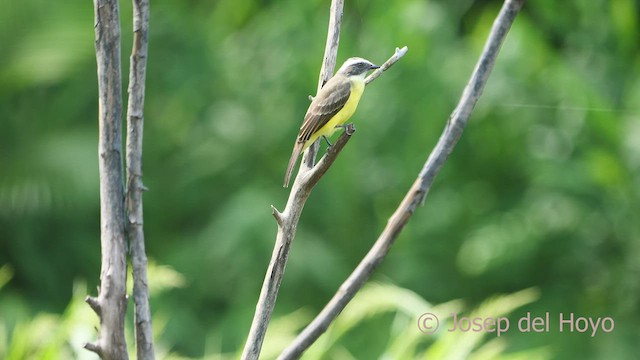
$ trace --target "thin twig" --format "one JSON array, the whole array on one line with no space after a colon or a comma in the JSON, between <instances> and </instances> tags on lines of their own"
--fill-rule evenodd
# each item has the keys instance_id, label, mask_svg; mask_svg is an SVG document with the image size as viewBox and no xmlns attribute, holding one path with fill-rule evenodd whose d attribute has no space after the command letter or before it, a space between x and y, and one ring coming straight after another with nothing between
<instances>
[{"instance_id":1,"label":"thin twig","mask_svg":"<svg viewBox=\"0 0 640 360\"><path fill-rule=\"evenodd\" d=\"M126 294L126 258L123 175L121 146L122 134L121 124L122 116L121 63L120 46L120 30L118 0L94 0L95 27L95 36L99 97L99 159L100 193L101 245L101 271L99 295L96 299L89 297L87 301L94 310L99 308L100 326L99 341L84 345L87 349L96 353L106 360L127 360L128 355L124 332L124 323L127 303Z\"/></svg>"},{"instance_id":2,"label":"thin twig","mask_svg":"<svg viewBox=\"0 0 640 360\"><path fill-rule=\"evenodd\" d=\"M365 84L368 84L378 78L383 72L387 70L393 65L401 58L405 55L408 49L405 45L403 48L396 48L395 54L376 70L368 76L365 80Z\"/></svg>"},{"instance_id":3,"label":"thin twig","mask_svg":"<svg viewBox=\"0 0 640 360\"><path fill-rule=\"evenodd\" d=\"M481 94L495 62L501 46L517 14L526 0L506 0L499 14L494 23L483 51L457 106L451 115L437 144L427 160L414 183L399 206L389 220L384 230L368 253L321 312L278 357L279 360L296 359L317 340L360 289L382 261L399 234L419 204L423 202L432 184L435 177L454 148L462 133L472 111Z\"/></svg>"},{"instance_id":4,"label":"thin twig","mask_svg":"<svg viewBox=\"0 0 640 360\"><path fill-rule=\"evenodd\" d=\"M346 145L350 138L356 130L354 124L350 123L345 126L344 131L341 135L327 151L327 152L316 165L302 176L300 178L300 187L305 193L305 200L320 179L334 162L339 154ZM300 206L300 211L302 211L302 206Z\"/></svg>"},{"instance_id":5,"label":"thin twig","mask_svg":"<svg viewBox=\"0 0 640 360\"><path fill-rule=\"evenodd\" d=\"M89 351L91 351L95 353L100 357L102 358L103 354L102 352L102 348L97 344L92 342L89 342L84 344L84 348Z\"/></svg>"},{"instance_id":6,"label":"thin twig","mask_svg":"<svg viewBox=\"0 0 640 360\"><path fill-rule=\"evenodd\" d=\"M137 359L142 360L155 360L149 300L149 293L147 277L147 260L145 248L143 225L143 210L142 193L145 189L142 183L142 153L143 137L145 82L148 41L149 13L149 0L133 0L133 29L134 33L132 53L130 60L128 109L127 114L127 141L126 148L127 182L126 204L128 219L127 233L130 243L131 258L133 274L133 291L135 334L136 339Z\"/></svg>"},{"instance_id":7,"label":"thin twig","mask_svg":"<svg viewBox=\"0 0 640 360\"><path fill-rule=\"evenodd\" d=\"M91 307L98 316L101 316L102 311L101 308L100 304L97 298L95 297L90 296L86 296L85 298L85 302Z\"/></svg>"}]
</instances>

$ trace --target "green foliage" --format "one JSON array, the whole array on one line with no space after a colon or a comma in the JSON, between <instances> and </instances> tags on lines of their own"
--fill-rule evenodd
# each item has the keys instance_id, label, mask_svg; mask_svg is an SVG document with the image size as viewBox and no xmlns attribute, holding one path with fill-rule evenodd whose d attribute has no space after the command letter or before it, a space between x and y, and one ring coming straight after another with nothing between
<instances>
[{"instance_id":1,"label":"green foliage","mask_svg":"<svg viewBox=\"0 0 640 360\"><path fill-rule=\"evenodd\" d=\"M8 360L23 360L32 359L42 360L73 359L94 359L96 355L82 348L85 343L95 340L99 323L97 316L87 305L84 300L87 293L86 285L77 281L74 285L73 294L70 302L62 314L39 313L33 317L19 316L14 320L15 324L10 324L7 318L0 318L0 358ZM180 274L166 266L159 266L151 262L148 268L148 280L155 285L151 293L152 297L158 296L167 291L184 285L184 280ZM155 312L153 325L155 334L162 335L168 314L160 312ZM128 321L126 330L132 358L135 358L134 349L132 321ZM157 348L160 358L174 359L163 343L157 343ZM6 266L0 269L0 281L10 276L9 271Z\"/></svg>"},{"instance_id":2,"label":"green foliage","mask_svg":"<svg viewBox=\"0 0 640 360\"><path fill-rule=\"evenodd\" d=\"M452 313L463 315L463 304L459 301L453 301L434 306L412 291L389 284L379 283L370 283L363 288L323 336L304 355L304 359L360 359L371 358L394 359L505 359L513 358L544 359L552 358L547 349L530 349L517 353L504 355L507 345L503 339L496 338L486 342L482 340L493 333L476 331L462 332L448 332ZM268 332L263 351L264 358L268 359L275 358L309 320L309 314L304 311L298 311L275 320ZM507 316L515 309L531 303L540 296L534 289L527 289L516 293L494 297L486 301L467 316L473 317L480 316L481 318ZM437 314L441 324L439 330L433 336L418 331L417 321L425 313ZM375 330L377 342L364 347L354 345L353 338L357 338L362 330ZM372 333L366 332L365 336L370 338Z\"/></svg>"},{"instance_id":3,"label":"green foliage","mask_svg":"<svg viewBox=\"0 0 640 360\"><path fill-rule=\"evenodd\" d=\"M414 326L415 310L427 303L450 304L451 299L463 299L470 309L495 296L533 287L539 290L539 300L493 300L500 311L543 313L573 312L585 316L615 318L615 332L591 337L585 334L509 334L503 339L476 339L470 357L516 359L525 350L528 358L631 358L637 346L640 296L640 121L639 2L635 0L529 0L509 36L465 134L435 183L424 207L420 207L374 278L399 287L369 287L371 309L353 304L308 356L344 358L415 358L455 340L425 338ZM316 84L326 35L328 1L211 1L152 1L144 135L145 231L148 253L160 269L168 265L178 273L151 281L153 311L161 353L173 359L235 355L245 340L276 232L269 205L282 208L288 193L280 186L293 141ZM0 3L0 267L0 284L7 282L0 292L4 356L49 356L48 344L61 350L61 358L90 356L70 343L75 328L89 326L85 339L93 337L96 318L81 301L83 282L92 290L98 284L100 264L97 146L97 91L93 45L93 11L91 2L27 0ZM264 347L271 357L330 297L369 248L420 169L466 83L501 1L346 0L338 62L355 55L382 63L397 46L409 46L408 55L368 88L354 117L357 133L311 196L302 215L269 336L275 340ZM131 44L131 8L122 1L123 67L126 71Z\"/></svg>"}]
</instances>

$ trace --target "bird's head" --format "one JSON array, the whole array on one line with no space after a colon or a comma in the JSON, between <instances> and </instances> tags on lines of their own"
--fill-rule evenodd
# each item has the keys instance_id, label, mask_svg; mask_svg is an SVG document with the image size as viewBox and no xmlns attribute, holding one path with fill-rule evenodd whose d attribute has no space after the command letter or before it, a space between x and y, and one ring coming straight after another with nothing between
<instances>
[{"instance_id":1,"label":"bird's head","mask_svg":"<svg viewBox=\"0 0 640 360\"><path fill-rule=\"evenodd\" d=\"M364 77L369 70L377 69L381 66L377 66L365 59L357 57L353 57L346 60L343 65L339 68L338 72L346 76L360 76Z\"/></svg>"}]
</instances>

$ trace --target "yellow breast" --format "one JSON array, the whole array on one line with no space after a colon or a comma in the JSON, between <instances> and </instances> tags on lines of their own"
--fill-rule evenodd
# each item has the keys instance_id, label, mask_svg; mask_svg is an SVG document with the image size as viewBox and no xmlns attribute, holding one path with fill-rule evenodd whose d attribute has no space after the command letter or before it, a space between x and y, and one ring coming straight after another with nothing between
<instances>
[{"instance_id":1,"label":"yellow breast","mask_svg":"<svg viewBox=\"0 0 640 360\"><path fill-rule=\"evenodd\" d=\"M349 98L342 109L320 129L310 137L310 138L305 144L304 149L305 149L316 141L319 137L324 136L330 137L336 130L336 126L344 124L355 112L365 87L364 79L359 77L353 77L350 79L351 83L351 90Z\"/></svg>"}]
</instances>

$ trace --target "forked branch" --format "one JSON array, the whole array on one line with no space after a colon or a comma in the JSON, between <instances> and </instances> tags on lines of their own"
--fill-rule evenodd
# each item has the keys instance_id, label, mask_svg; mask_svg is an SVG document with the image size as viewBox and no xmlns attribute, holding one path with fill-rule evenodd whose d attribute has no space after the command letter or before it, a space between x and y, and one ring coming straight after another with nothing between
<instances>
[{"instance_id":1,"label":"forked branch","mask_svg":"<svg viewBox=\"0 0 640 360\"><path fill-rule=\"evenodd\" d=\"M272 205L272 211L278 224L278 230L274 248L256 307L255 313L242 355L242 360L255 360L259 358L260 353L265 334L272 314L288 257L290 245L295 233L297 223L303 206L310 193L310 189L306 191L301 185L300 180L303 173L310 170L313 166L318 149L318 141L305 152L299 170L290 191L289 199L284 211L280 213ZM336 62L344 0L332 0L330 11L328 34L319 81L318 90L329 80L335 67ZM346 132L340 138L344 137Z\"/></svg>"},{"instance_id":2,"label":"forked branch","mask_svg":"<svg viewBox=\"0 0 640 360\"><path fill-rule=\"evenodd\" d=\"M348 124L343 133L316 165L315 160L318 148L318 141L305 152L300 168L292 185L287 203L284 211L280 212L272 206L272 213L278 225L278 231L272 257L267 270L248 337L242 355L242 359L258 359L270 319L274 308L288 258L291 243L295 235L298 222L305 203L315 185L333 163L356 129L352 124ZM332 75L335 66L339 41L340 28L343 5L343 0L333 0L331 6L328 36L318 87L318 92ZM382 67L367 78L367 83L378 77L380 73L388 68L406 53L406 47L402 49L396 49L396 53Z\"/></svg>"}]
</instances>

